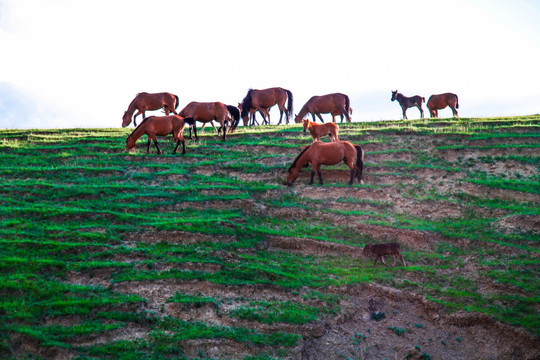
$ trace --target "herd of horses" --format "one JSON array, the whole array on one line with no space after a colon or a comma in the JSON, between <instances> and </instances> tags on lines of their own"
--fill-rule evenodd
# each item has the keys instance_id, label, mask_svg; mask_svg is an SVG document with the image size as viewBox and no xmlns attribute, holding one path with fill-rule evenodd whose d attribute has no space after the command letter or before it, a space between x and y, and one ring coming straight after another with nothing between
<instances>
[{"instance_id":1,"label":"herd of horses","mask_svg":"<svg viewBox=\"0 0 540 360\"><path fill-rule=\"evenodd\" d=\"M221 132L222 140L226 141L226 134L234 132L242 118L244 126L259 124L254 117L257 112L263 117L263 124L270 124L269 110L277 104L280 114L278 125L282 123L284 114L287 125L293 114L293 96L290 90L276 87L261 90L250 89L243 100L238 106L228 105L218 102L191 102L178 112L179 96L169 93L139 93L132 101L123 115L122 127L126 127L133 121L136 128L126 139L126 152L135 147L136 141L144 135L148 136L147 149L149 154L152 141L157 149L158 155L162 153L157 141L157 136L166 136L172 134L176 145L172 153L176 153L181 143L183 155L186 151L186 142L183 134L187 123L189 130L189 138L192 139L192 129L197 141L196 122L200 122L203 126L209 123L215 128L213 120L221 126L216 131L219 137ZM344 116L350 123L352 111L348 95L340 93L332 93L327 95L311 97L304 105L294 119L295 123L303 123L303 132L309 131L313 139L312 144L305 147L295 159L287 171L287 185L293 185L303 167L312 166L310 184L312 184L316 173L322 186L321 165L334 165L343 161L350 169L350 186L354 183L355 178L362 184L362 177L364 157L364 150L358 145L354 145L347 141L340 141L338 137L339 128L334 117L339 116L342 123ZM438 110L450 107L455 118L459 107L457 95L450 93L431 95L426 105L432 117L438 117ZM397 91L392 91L391 101L397 100L402 107L403 118L407 120L406 109L417 106L423 119L424 113L422 108L425 98L420 96L406 97ZM145 112L164 109L165 116L145 116ZM332 122L324 123L321 114L332 114ZM143 121L137 126L136 119L138 115L142 115ZM330 142L326 143L319 140L328 134ZM311 113L313 122L306 118ZM316 124L316 117L320 120L321 124Z\"/></svg>"}]
</instances>

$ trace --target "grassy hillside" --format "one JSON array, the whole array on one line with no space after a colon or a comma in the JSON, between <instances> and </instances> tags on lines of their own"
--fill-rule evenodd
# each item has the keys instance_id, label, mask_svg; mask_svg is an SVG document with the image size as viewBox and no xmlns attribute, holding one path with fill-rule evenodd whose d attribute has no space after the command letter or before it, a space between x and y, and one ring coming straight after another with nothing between
<instances>
[{"instance_id":1,"label":"grassy hillside","mask_svg":"<svg viewBox=\"0 0 540 360\"><path fill-rule=\"evenodd\" d=\"M198 142L188 141L186 155L171 155L173 145L167 137L160 142L166 156L145 153L146 136L129 155L123 150L129 129L0 130L0 358L155 359L184 358L466 358L481 353L500 358L533 358L539 355L540 317L540 236L540 115L511 118L403 121L340 124L340 139L362 145L365 152L365 184L348 186L348 168L344 165L323 168L324 185L308 186L309 170L305 169L292 187L284 186L286 168L311 138L297 125L241 128L224 143L208 130ZM360 253L365 243L400 242L408 266L377 267Z\"/></svg>"}]
</instances>

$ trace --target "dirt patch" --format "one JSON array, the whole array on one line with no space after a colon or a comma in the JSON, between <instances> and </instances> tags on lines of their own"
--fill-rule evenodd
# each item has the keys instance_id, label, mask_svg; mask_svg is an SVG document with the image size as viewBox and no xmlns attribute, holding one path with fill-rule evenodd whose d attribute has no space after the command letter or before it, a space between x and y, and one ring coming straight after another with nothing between
<instances>
[{"instance_id":1,"label":"dirt patch","mask_svg":"<svg viewBox=\"0 0 540 360\"><path fill-rule=\"evenodd\" d=\"M336 291L348 293L352 298L344 307L343 315L325 321L325 329L321 337L306 338L301 350L301 359L328 359L349 358L372 359L401 359L405 358L422 359L430 358L439 359L536 359L540 354L540 345L534 337L520 330L502 324L482 314L462 312L447 314L437 305L418 295L380 286L370 284L344 289L336 289Z\"/></svg>"}]
</instances>

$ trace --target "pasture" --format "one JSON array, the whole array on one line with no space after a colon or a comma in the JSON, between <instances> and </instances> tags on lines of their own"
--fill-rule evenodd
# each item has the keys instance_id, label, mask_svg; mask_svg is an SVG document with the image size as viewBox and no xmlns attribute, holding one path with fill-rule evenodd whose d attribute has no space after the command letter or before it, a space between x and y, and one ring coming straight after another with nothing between
<instances>
[{"instance_id":1,"label":"pasture","mask_svg":"<svg viewBox=\"0 0 540 360\"><path fill-rule=\"evenodd\" d=\"M139 139L133 153L125 153L125 140L133 129L0 130L0 359L211 359L218 358L263 359L468 359L531 359L540 357L540 177L540 115L505 118L458 119L431 119L340 124L339 139L362 146L365 153L363 184L347 185L350 169L344 164L322 167L324 185L309 185L310 169L303 169L293 186L285 186L286 171L302 147L312 143L311 134L302 132L302 125L240 127L224 142L209 129L199 133L199 141L187 141L186 155L173 154L172 136L159 139L164 155L146 154L146 137ZM364 244L398 242L407 265L387 268L362 255Z\"/></svg>"}]
</instances>

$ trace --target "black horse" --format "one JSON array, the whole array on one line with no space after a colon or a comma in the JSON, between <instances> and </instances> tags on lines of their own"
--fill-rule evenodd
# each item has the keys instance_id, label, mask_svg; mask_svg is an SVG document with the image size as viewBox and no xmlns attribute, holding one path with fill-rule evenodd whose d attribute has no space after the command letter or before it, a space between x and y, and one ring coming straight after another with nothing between
<instances>
[{"instance_id":1,"label":"black horse","mask_svg":"<svg viewBox=\"0 0 540 360\"><path fill-rule=\"evenodd\" d=\"M418 95L411 97L407 97L403 95L397 91L392 91L392 96L391 100L393 101L397 99L402 108L403 114L403 119L408 119L406 115L406 110L411 107L417 107L421 114L421 118L425 117L424 116L424 112L422 108L422 102L425 102L425 98Z\"/></svg>"}]
</instances>

